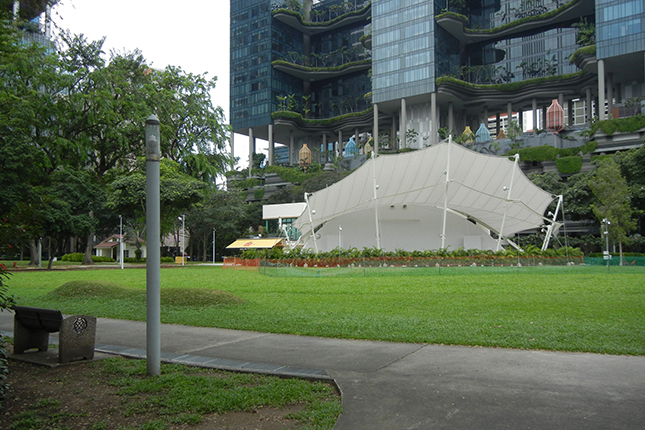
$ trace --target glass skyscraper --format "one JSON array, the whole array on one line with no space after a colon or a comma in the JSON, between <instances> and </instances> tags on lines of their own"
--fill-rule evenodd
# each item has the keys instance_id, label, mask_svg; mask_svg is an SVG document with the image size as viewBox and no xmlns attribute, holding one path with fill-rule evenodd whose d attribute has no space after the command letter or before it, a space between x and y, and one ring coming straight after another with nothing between
<instances>
[{"instance_id":1,"label":"glass skyscraper","mask_svg":"<svg viewBox=\"0 0 645 430\"><path fill-rule=\"evenodd\" d=\"M340 153L351 136L361 147L371 138L376 150L418 148L436 143L441 130L459 136L467 126L476 131L482 122L499 131L502 119L532 115L532 130L544 129L545 108L556 98L568 113L567 124L573 126L617 111L613 107L645 97L644 79L645 51L645 0L481 0L477 1L435 0L231 0L231 121L235 132L289 146L289 163L304 142L319 152L331 149Z\"/></svg>"}]
</instances>

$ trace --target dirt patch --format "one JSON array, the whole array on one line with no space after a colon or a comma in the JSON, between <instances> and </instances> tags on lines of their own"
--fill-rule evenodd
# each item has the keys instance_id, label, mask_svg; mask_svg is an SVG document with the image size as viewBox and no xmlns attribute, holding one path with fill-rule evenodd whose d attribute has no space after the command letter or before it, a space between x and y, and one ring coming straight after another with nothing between
<instances>
[{"instance_id":1,"label":"dirt patch","mask_svg":"<svg viewBox=\"0 0 645 430\"><path fill-rule=\"evenodd\" d=\"M122 398L116 393L118 388L110 385L111 377L103 374L88 363L82 363L52 368L10 360L8 380L11 388L0 412L0 428L7 429L15 428L38 429L55 427L75 430L137 428L141 425L159 420L158 414L154 411L144 412L126 416ZM203 415L200 423L192 425L184 424L169 424L167 429L190 429L203 430L210 429L263 430L296 429L302 425L298 420L286 418L287 414L297 412L302 409L302 405L289 405L283 408L263 407L253 411Z\"/></svg>"}]
</instances>

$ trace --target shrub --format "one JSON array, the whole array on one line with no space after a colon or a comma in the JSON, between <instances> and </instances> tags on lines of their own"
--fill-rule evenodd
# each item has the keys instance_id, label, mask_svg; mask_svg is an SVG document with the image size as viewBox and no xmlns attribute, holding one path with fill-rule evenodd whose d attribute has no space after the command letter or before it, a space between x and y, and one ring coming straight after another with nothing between
<instances>
[{"instance_id":1,"label":"shrub","mask_svg":"<svg viewBox=\"0 0 645 430\"><path fill-rule=\"evenodd\" d=\"M81 263L84 259L84 253L70 253L62 256L61 261L77 262ZM112 262L116 261L113 258L104 256L95 256L91 256L93 262Z\"/></svg>"},{"instance_id":2,"label":"shrub","mask_svg":"<svg viewBox=\"0 0 645 430\"><path fill-rule=\"evenodd\" d=\"M7 376L9 374L5 343L0 335L0 410L2 409L2 405L8 391ZM0 311L4 311L6 309L12 309L15 304L15 300L14 296L8 294L8 288L4 281L9 278L9 274L6 270L6 267L0 262Z\"/></svg>"},{"instance_id":3,"label":"shrub","mask_svg":"<svg viewBox=\"0 0 645 430\"><path fill-rule=\"evenodd\" d=\"M580 172L582 165L582 157L578 156L571 156L569 157L563 157L556 159L556 167L560 173L565 174L574 174Z\"/></svg>"}]
</instances>

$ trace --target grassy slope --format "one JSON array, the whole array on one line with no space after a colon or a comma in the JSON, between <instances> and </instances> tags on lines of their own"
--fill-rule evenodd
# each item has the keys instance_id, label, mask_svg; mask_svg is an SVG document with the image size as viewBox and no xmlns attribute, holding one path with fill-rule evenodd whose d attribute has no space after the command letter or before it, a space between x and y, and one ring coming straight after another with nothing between
<instances>
[{"instance_id":1,"label":"grassy slope","mask_svg":"<svg viewBox=\"0 0 645 430\"><path fill-rule=\"evenodd\" d=\"M204 288L228 291L245 300L243 305L226 305L198 308L162 303L162 322L331 337L558 350L622 354L645 355L645 275L640 268L612 268L611 273L597 267L530 268L498 270L487 268L463 268L458 277L448 269L438 275L416 276L389 276L358 278L272 278L253 272L207 267L191 267L179 269L162 269L161 288ZM9 281L10 292L20 298L19 303L23 305L58 308L67 313L84 313L104 317L145 320L145 293L135 298L54 298L45 294L72 280L94 280L107 281L143 291L146 283L145 269L111 270L16 272Z\"/></svg>"}]
</instances>

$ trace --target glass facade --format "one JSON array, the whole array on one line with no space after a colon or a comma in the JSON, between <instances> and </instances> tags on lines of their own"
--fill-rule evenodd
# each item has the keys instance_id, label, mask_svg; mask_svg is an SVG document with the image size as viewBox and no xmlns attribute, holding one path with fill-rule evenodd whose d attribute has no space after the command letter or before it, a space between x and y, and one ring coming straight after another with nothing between
<instances>
[{"instance_id":1,"label":"glass facade","mask_svg":"<svg viewBox=\"0 0 645 430\"><path fill-rule=\"evenodd\" d=\"M596 26L597 48L597 58L600 59L627 54L638 52L645 50L645 0L596 0Z\"/></svg>"},{"instance_id":2,"label":"glass facade","mask_svg":"<svg viewBox=\"0 0 645 430\"><path fill-rule=\"evenodd\" d=\"M328 118L336 115L369 109L370 105L365 99L365 95L371 91L371 82L366 68L362 71L321 79L313 75L305 83L301 72L290 73L272 66L273 61L282 60L295 65L313 68L326 68L337 67L348 63L371 59L370 53L362 47L360 39L369 23L368 19L328 31L315 34L308 39L303 37L302 29L296 29L273 17L271 11L287 7L286 3L273 0L231 0L231 122L234 130L242 130L271 123L271 113L284 108L285 98L298 106L292 109L311 118ZM337 18L340 13L338 7L330 8L335 5L342 5L342 1L315 2L312 13L317 23ZM361 7L357 1L356 10Z\"/></svg>"},{"instance_id":3,"label":"glass facade","mask_svg":"<svg viewBox=\"0 0 645 430\"><path fill-rule=\"evenodd\" d=\"M432 3L425 0L373 0L372 5L372 43L373 99L376 103L434 92L435 63L434 13Z\"/></svg>"}]
</instances>

